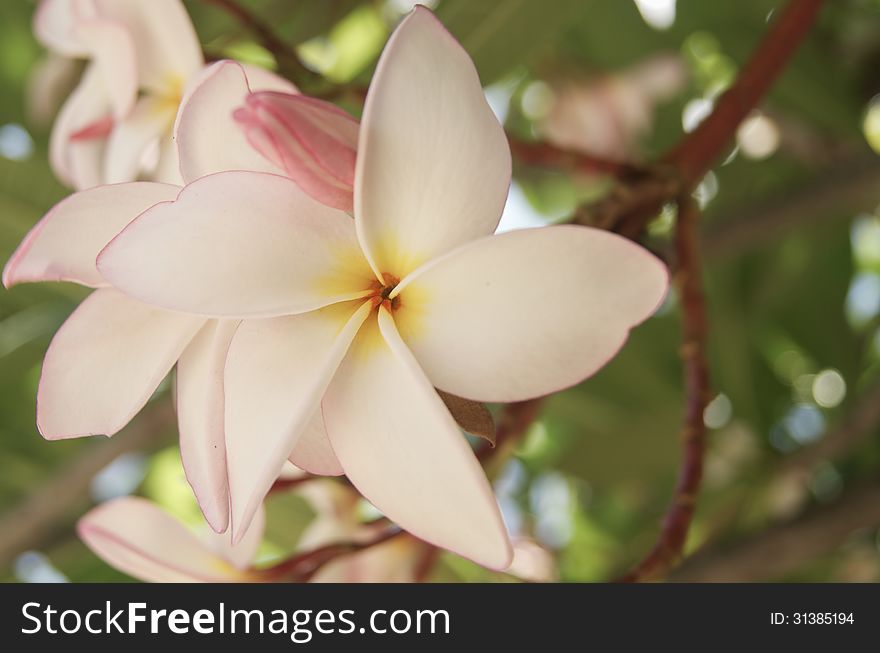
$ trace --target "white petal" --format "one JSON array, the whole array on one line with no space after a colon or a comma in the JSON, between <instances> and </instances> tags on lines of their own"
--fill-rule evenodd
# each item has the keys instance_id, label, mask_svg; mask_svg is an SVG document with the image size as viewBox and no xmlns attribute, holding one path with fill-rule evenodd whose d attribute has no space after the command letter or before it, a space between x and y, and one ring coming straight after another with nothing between
<instances>
[{"instance_id":1,"label":"white petal","mask_svg":"<svg viewBox=\"0 0 880 653\"><path fill-rule=\"evenodd\" d=\"M140 98L131 113L116 124L108 139L104 163L104 178L106 183L116 183L130 181L137 178L141 168L145 151L160 139L170 139L170 133L174 118L174 113L170 111L167 103L150 96Z\"/></svg>"},{"instance_id":2,"label":"white petal","mask_svg":"<svg viewBox=\"0 0 880 653\"><path fill-rule=\"evenodd\" d=\"M433 388L400 338L387 311L380 308L378 329L373 319L367 322L331 384L322 403L325 422L333 448L348 477L359 491L383 513L413 534L435 545L450 549L487 567L501 569L510 563L512 551L492 490L469 445Z\"/></svg>"},{"instance_id":3,"label":"white petal","mask_svg":"<svg viewBox=\"0 0 880 653\"><path fill-rule=\"evenodd\" d=\"M322 413L319 406L301 434L289 458L290 462L302 470L312 474L326 476L339 476L345 473L333 451L327 435Z\"/></svg>"},{"instance_id":4,"label":"white petal","mask_svg":"<svg viewBox=\"0 0 880 653\"><path fill-rule=\"evenodd\" d=\"M318 407L325 390L357 331L372 308L366 301L359 308L350 304L333 306L319 311L269 320L251 320L243 322L234 338L228 354L225 379L226 403L226 436L232 515L233 536L237 539L248 524L297 443L298 438Z\"/></svg>"},{"instance_id":5,"label":"white petal","mask_svg":"<svg viewBox=\"0 0 880 653\"><path fill-rule=\"evenodd\" d=\"M180 172L178 150L176 143L170 135L167 134L159 140L159 157L157 165L150 175L152 179L158 182L180 185L184 184L183 178Z\"/></svg>"},{"instance_id":6,"label":"white petal","mask_svg":"<svg viewBox=\"0 0 880 653\"><path fill-rule=\"evenodd\" d=\"M224 428L224 401L223 372L230 341L238 325L238 321L210 320L202 328L180 357L178 364L176 390L181 456L186 475L206 519L213 529L219 533L227 529L229 517L229 499Z\"/></svg>"},{"instance_id":7,"label":"white petal","mask_svg":"<svg viewBox=\"0 0 880 653\"><path fill-rule=\"evenodd\" d=\"M53 51L71 57L83 58L87 56L89 52L87 45L75 34L75 27L83 19L95 18L97 14L96 9L92 0L41 0L34 15L33 30L38 41L43 45Z\"/></svg>"},{"instance_id":8,"label":"white petal","mask_svg":"<svg viewBox=\"0 0 880 653\"><path fill-rule=\"evenodd\" d=\"M442 390L477 401L512 402L546 394L571 386L597 371L620 350L631 328L645 320L657 309L669 286L666 267L645 249L612 233L576 226L560 226L508 232L468 244L430 263L398 286L400 306L395 316L400 332L433 384Z\"/></svg>"},{"instance_id":9,"label":"white petal","mask_svg":"<svg viewBox=\"0 0 880 653\"><path fill-rule=\"evenodd\" d=\"M233 118L234 111L245 103L246 97L251 90L272 90L292 93L297 91L293 85L270 72L254 67L245 68L235 61L220 61L207 68L191 86L181 105L174 131L178 145L182 176L188 182L209 174L226 170L248 170L281 173L281 169L268 161L248 143L245 135L238 127Z\"/></svg>"},{"instance_id":10,"label":"white petal","mask_svg":"<svg viewBox=\"0 0 880 653\"><path fill-rule=\"evenodd\" d=\"M7 287L23 282L46 281L70 281L94 287L107 285L95 266L96 257L107 243L132 220L149 207L175 198L180 190L174 186L145 182L133 182L126 184L98 187L73 194L54 206L32 229L12 256L4 269L3 284Z\"/></svg>"},{"instance_id":11,"label":"white petal","mask_svg":"<svg viewBox=\"0 0 880 653\"><path fill-rule=\"evenodd\" d=\"M46 439L60 439L96 434L112 435L124 427L145 404L203 323L201 318L154 309L129 298L109 287L95 291L75 310L53 338L44 360L37 396L37 424L40 432Z\"/></svg>"},{"instance_id":12,"label":"white petal","mask_svg":"<svg viewBox=\"0 0 880 653\"><path fill-rule=\"evenodd\" d=\"M419 7L401 23L387 44L379 62L365 104L360 133L355 182L355 214L362 243L377 273L389 273L401 279L422 263L465 242L492 233L499 222L509 185L511 167L510 154L504 131L487 104L475 68L465 51L426 8Z\"/></svg>"},{"instance_id":13,"label":"white petal","mask_svg":"<svg viewBox=\"0 0 880 653\"><path fill-rule=\"evenodd\" d=\"M73 29L78 39L87 45L93 64L100 73L105 92L110 101L115 117L122 117L133 107L138 92L137 58L130 34L122 24L117 21L102 19L80 21Z\"/></svg>"},{"instance_id":14,"label":"white petal","mask_svg":"<svg viewBox=\"0 0 880 653\"><path fill-rule=\"evenodd\" d=\"M180 86L203 66L203 59L199 41L185 8L179 0L94 0L102 17L112 18L124 24L133 38L138 56L138 79L141 86L157 91L168 91Z\"/></svg>"},{"instance_id":15,"label":"white petal","mask_svg":"<svg viewBox=\"0 0 880 653\"><path fill-rule=\"evenodd\" d=\"M289 179L271 174L233 171L211 175L185 186L176 202L159 205L145 212L110 243L98 259L98 269L107 280L139 300L170 309L218 317L262 317L302 312L367 294L371 276L357 244L353 222L347 214L324 206L311 199Z\"/></svg>"},{"instance_id":16,"label":"white petal","mask_svg":"<svg viewBox=\"0 0 880 653\"><path fill-rule=\"evenodd\" d=\"M78 188L87 188L101 182L103 172L101 158L105 137L95 137L88 140L80 138L74 139L75 134L93 124L109 118L111 114L111 105L98 68L93 63L87 67L79 84L61 108L52 129L49 146L50 163L54 172L63 183Z\"/></svg>"},{"instance_id":17,"label":"white petal","mask_svg":"<svg viewBox=\"0 0 880 653\"><path fill-rule=\"evenodd\" d=\"M232 582L245 580L246 576L201 541L183 525L154 504L144 499L133 497L123 497L103 504L93 509L78 521L77 528L78 534L94 553L114 567L138 579L150 582Z\"/></svg>"},{"instance_id":18,"label":"white petal","mask_svg":"<svg viewBox=\"0 0 880 653\"><path fill-rule=\"evenodd\" d=\"M232 535L230 531L219 533L210 531L206 533L209 543L216 552L238 569L244 570L251 566L257 555L265 533L266 517L265 507L261 505L256 512L253 521L241 541L236 544L232 544Z\"/></svg>"}]
</instances>

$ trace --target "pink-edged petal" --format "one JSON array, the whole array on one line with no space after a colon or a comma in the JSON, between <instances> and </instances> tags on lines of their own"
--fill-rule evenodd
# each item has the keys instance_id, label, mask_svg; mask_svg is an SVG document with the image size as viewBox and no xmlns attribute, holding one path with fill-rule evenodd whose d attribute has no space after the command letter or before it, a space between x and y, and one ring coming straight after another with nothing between
<instances>
[{"instance_id":1,"label":"pink-edged petal","mask_svg":"<svg viewBox=\"0 0 880 653\"><path fill-rule=\"evenodd\" d=\"M103 277L135 298L164 308L218 317L264 317L309 311L335 302L365 296L371 274L359 250L352 221L348 215L312 201L291 179L264 173L233 171L206 176L185 187L176 202L159 205L145 212L112 241L97 260Z\"/></svg>"},{"instance_id":2,"label":"pink-edged petal","mask_svg":"<svg viewBox=\"0 0 880 653\"><path fill-rule=\"evenodd\" d=\"M155 309L133 300L110 288L102 288L92 293L71 315L55 335L44 358L37 396L37 427L46 439L61 439L97 434L112 435L124 427L145 404L203 323L202 318Z\"/></svg>"},{"instance_id":3,"label":"pink-edged petal","mask_svg":"<svg viewBox=\"0 0 880 653\"><path fill-rule=\"evenodd\" d=\"M238 569L245 570L253 564L265 533L266 519L266 512L262 504L257 510L250 526L240 541L236 544L232 544L232 535L230 531L221 533L211 532L207 533L209 543L216 552Z\"/></svg>"},{"instance_id":4,"label":"pink-edged petal","mask_svg":"<svg viewBox=\"0 0 880 653\"><path fill-rule=\"evenodd\" d=\"M512 165L505 133L486 102L475 68L467 54L428 9L417 7L399 26L385 47L368 93L361 124L355 186L355 217L362 244L377 273L389 273L400 279L426 261L472 239L492 233L499 220L509 186Z\"/></svg>"},{"instance_id":5,"label":"pink-edged petal","mask_svg":"<svg viewBox=\"0 0 880 653\"><path fill-rule=\"evenodd\" d=\"M181 104L174 130L180 157L180 168L184 179L189 182L206 175L226 170L248 170L280 173L281 169L266 159L249 144L243 132L238 128L233 117L234 111L243 104L251 90L273 90L292 93L297 91L291 83L267 71L253 67L246 68L234 61L220 61L207 68L190 87Z\"/></svg>"},{"instance_id":6,"label":"pink-edged petal","mask_svg":"<svg viewBox=\"0 0 880 653\"><path fill-rule=\"evenodd\" d=\"M57 53L70 57L82 58L88 56L89 52L88 44L83 43L76 35L75 29L80 20L96 18L97 12L93 0L41 0L34 15L33 30L38 41L47 48Z\"/></svg>"},{"instance_id":7,"label":"pink-edged petal","mask_svg":"<svg viewBox=\"0 0 880 653\"><path fill-rule=\"evenodd\" d=\"M219 533L227 529L229 521L229 499L224 424L224 398L223 375L229 344L238 325L238 321L210 320L202 328L182 354L178 363L176 389L181 458L187 477L207 521L212 528Z\"/></svg>"},{"instance_id":8,"label":"pink-edged petal","mask_svg":"<svg viewBox=\"0 0 880 653\"><path fill-rule=\"evenodd\" d=\"M111 104L102 80L100 71L94 64L90 64L86 69L79 84L61 108L50 135L49 151L50 161L53 171L63 183L79 189L86 188L101 183L103 170L101 157L105 140L102 136L88 139L80 138L74 139L74 135L90 126L105 120L111 116Z\"/></svg>"},{"instance_id":9,"label":"pink-edged petal","mask_svg":"<svg viewBox=\"0 0 880 653\"><path fill-rule=\"evenodd\" d=\"M70 281L93 287L107 286L96 267L95 259L107 243L138 215L153 205L175 199L180 189L175 186L146 182L132 182L127 184L98 187L76 193L56 204L31 230L13 254L3 271L3 284L7 287L24 282L47 281Z\"/></svg>"},{"instance_id":10,"label":"pink-edged petal","mask_svg":"<svg viewBox=\"0 0 880 653\"><path fill-rule=\"evenodd\" d=\"M87 44L89 57L100 74L104 89L112 107L114 115L118 118L125 115L133 106L138 92L137 59L132 38L125 26L115 20L99 19L80 21L74 28L75 35L83 43Z\"/></svg>"},{"instance_id":11,"label":"pink-edged petal","mask_svg":"<svg viewBox=\"0 0 880 653\"><path fill-rule=\"evenodd\" d=\"M183 185L184 181L180 172L179 165L178 149L176 144L171 136L165 135L159 142L159 157L154 170L150 175L152 179L159 182Z\"/></svg>"},{"instance_id":12,"label":"pink-edged petal","mask_svg":"<svg viewBox=\"0 0 880 653\"><path fill-rule=\"evenodd\" d=\"M656 310L666 294L669 282L667 268L645 249L615 234L579 226L559 226L509 232L470 243L425 266L396 288L401 305L395 315L400 331L433 384L442 390L477 401L510 402L547 394L577 383L602 367L623 345L631 328L648 318Z\"/></svg>"},{"instance_id":13,"label":"pink-edged petal","mask_svg":"<svg viewBox=\"0 0 880 653\"><path fill-rule=\"evenodd\" d=\"M199 71L204 63L199 41L185 8L180 0L93 0L101 16L116 20L125 26L133 39L138 57L137 77L141 87L160 93L180 89L188 78Z\"/></svg>"},{"instance_id":14,"label":"pink-edged petal","mask_svg":"<svg viewBox=\"0 0 880 653\"><path fill-rule=\"evenodd\" d=\"M233 538L240 537L297 443L298 438L318 408L325 390L359 328L371 310L371 303L365 302L359 307L350 304L331 306L319 311L269 320L249 320L241 324L229 350L225 372L226 441L232 516Z\"/></svg>"},{"instance_id":15,"label":"pink-edged petal","mask_svg":"<svg viewBox=\"0 0 880 653\"><path fill-rule=\"evenodd\" d=\"M124 497L98 505L78 521L77 530L80 537L93 552L113 567L138 579L150 582L239 582L248 580L248 576L214 551L178 521L154 504L142 498Z\"/></svg>"},{"instance_id":16,"label":"pink-edged petal","mask_svg":"<svg viewBox=\"0 0 880 653\"><path fill-rule=\"evenodd\" d=\"M345 473L334 453L328 437L326 431L321 410L317 409L309 422L303 430L289 458L290 462L298 468L314 475L331 476L339 476Z\"/></svg>"},{"instance_id":17,"label":"pink-edged petal","mask_svg":"<svg viewBox=\"0 0 880 653\"><path fill-rule=\"evenodd\" d=\"M358 123L354 118L331 103L301 95L273 92L260 92L249 95L245 106L235 111L234 117L254 148L293 179L311 196L322 203L348 212L352 212L354 172L357 151Z\"/></svg>"},{"instance_id":18,"label":"pink-edged petal","mask_svg":"<svg viewBox=\"0 0 880 653\"><path fill-rule=\"evenodd\" d=\"M137 178L143 165L145 153L151 145L156 145L160 139L170 140L171 127L174 120L174 112L167 102L151 96L142 96L131 112L116 124L108 137L104 162L104 178L106 183L116 183L130 181Z\"/></svg>"},{"instance_id":19,"label":"pink-edged petal","mask_svg":"<svg viewBox=\"0 0 880 653\"><path fill-rule=\"evenodd\" d=\"M331 444L348 477L359 491L384 514L417 537L460 554L490 568L503 569L511 562L512 550L495 498L483 471L452 417L398 334L392 317L384 307L379 310L378 327L373 319L366 323L329 387L322 403L324 417Z\"/></svg>"}]
</instances>

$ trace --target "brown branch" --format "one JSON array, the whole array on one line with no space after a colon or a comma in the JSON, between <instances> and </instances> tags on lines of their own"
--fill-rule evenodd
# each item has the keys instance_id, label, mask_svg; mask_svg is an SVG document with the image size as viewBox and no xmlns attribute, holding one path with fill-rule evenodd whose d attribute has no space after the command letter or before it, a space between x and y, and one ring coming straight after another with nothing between
<instances>
[{"instance_id":1,"label":"brown branch","mask_svg":"<svg viewBox=\"0 0 880 653\"><path fill-rule=\"evenodd\" d=\"M818 557L836 551L856 530L876 528L880 523L880 486L874 484L847 491L832 504L813 509L795 520L774 526L748 538L727 546L700 552L688 559L669 579L676 582L753 582L779 579Z\"/></svg>"},{"instance_id":2,"label":"brown branch","mask_svg":"<svg viewBox=\"0 0 880 653\"><path fill-rule=\"evenodd\" d=\"M413 576L414 582L419 583L424 583L427 579L435 566L440 554L441 550L430 544L424 543L424 549L416 565Z\"/></svg>"},{"instance_id":3,"label":"brown branch","mask_svg":"<svg viewBox=\"0 0 880 653\"><path fill-rule=\"evenodd\" d=\"M299 86L309 86L321 82L321 77L303 64L297 55L293 47L282 40L263 22L247 9L234 0L201 0L206 4L215 6L227 13L255 36L259 40L261 45L275 57L281 73Z\"/></svg>"},{"instance_id":4,"label":"brown branch","mask_svg":"<svg viewBox=\"0 0 880 653\"><path fill-rule=\"evenodd\" d=\"M625 582L634 582L662 577L680 558L694 513L702 476L706 429L703 420L703 414L709 400L710 386L708 365L706 359L707 319L701 281L698 230L698 212L693 198L686 196L680 199L676 235L677 272L675 278L681 306L683 339L681 352L684 368L686 403L682 436L683 458L674 495L666 514L659 539L654 547L638 565L619 580Z\"/></svg>"},{"instance_id":5,"label":"brown branch","mask_svg":"<svg viewBox=\"0 0 880 653\"><path fill-rule=\"evenodd\" d=\"M812 26L824 0L789 0L732 85L718 100L711 114L642 178L632 180L622 189L599 202L579 209L572 219L576 223L613 230L631 238L637 238L664 205L685 192L690 193L733 138L741 122L761 101Z\"/></svg>"},{"instance_id":6,"label":"brown branch","mask_svg":"<svg viewBox=\"0 0 880 653\"><path fill-rule=\"evenodd\" d=\"M720 97L712 113L670 153L665 158L666 163L671 164L678 171L684 188L691 188L696 185L732 140L738 126L761 101L786 66L804 37L810 30L825 0L790 0L780 13L738 76L735 83Z\"/></svg>"},{"instance_id":7,"label":"brown branch","mask_svg":"<svg viewBox=\"0 0 880 653\"><path fill-rule=\"evenodd\" d=\"M258 573L267 582L307 582L325 565L343 555L350 555L384 543L405 532L398 528L392 527L381 531L371 539L363 542L342 542L325 545L296 555Z\"/></svg>"},{"instance_id":8,"label":"brown branch","mask_svg":"<svg viewBox=\"0 0 880 653\"><path fill-rule=\"evenodd\" d=\"M300 477L288 479L289 478L280 478L275 481L269 490L269 494L285 491L319 478L327 478L307 474L307 475Z\"/></svg>"},{"instance_id":9,"label":"brown branch","mask_svg":"<svg viewBox=\"0 0 880 653\"><path fill-rule=\"evenodd\" d=\"M87 493L92 478L114 460L124 453L143 449L162 443L161 434L173 428L175 421L174 412L170 401L164 398L150 404L136 419L120 433L109 439L102 439L89 447L76 458L52 474L43 485L38 488L21 503L0 518L0 568L5 568L20 552L37 545L55 529L57 523L67 518L69 512L79 504Z\"/></svg>"},{"instance_id":10,"label":"brown branch","mask_svg":"<svg viewBox=\"0 0 880 653\"><path fill-rule=\"evenodd\" d=\"M518 161L531 165L554 168L560 168L565 170L587 174L609 175L623 179L638 176L643 173L641 168L635 164L603 158L582 152L562 148L543 142L526 142L508 134L511 152Z\"/></svg>"},{"instance_id":11,"label":"brown branch","mask_svg":"<svg viewBox=\"0 0 880 653\"><path fill-rule=\"evenodd\" d=\"M737 207L712 220L703 235L703 253L708 260L728 259L775 240L796 229L833 220L851 219L858 211L873 211L877 200L877 190L880 185L880 167L874 154L836 160L833 166L822 171L804 192L798 193L785 192L756 204Z\"/></svg>"}]
</instances>

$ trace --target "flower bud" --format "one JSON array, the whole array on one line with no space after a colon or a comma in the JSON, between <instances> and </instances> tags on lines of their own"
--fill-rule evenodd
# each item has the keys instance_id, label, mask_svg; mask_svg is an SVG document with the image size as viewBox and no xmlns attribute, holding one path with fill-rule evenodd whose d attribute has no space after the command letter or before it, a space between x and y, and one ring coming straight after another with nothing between
<instances>
[{"instance_id":1,"label":"flower bud","mask_svg":"<svg viewBox=\"0 0 880 653\"><path fill-rule=\"evenodd\" d=\"M305 96L275 92L255 92L247 97L245 106L236 110L233 115L252 146L266 158L279 167L309 195L323 204L346 211L352 212L354 175L359 123L349 114L330 103Z\"/></svg>"}]
</instances>

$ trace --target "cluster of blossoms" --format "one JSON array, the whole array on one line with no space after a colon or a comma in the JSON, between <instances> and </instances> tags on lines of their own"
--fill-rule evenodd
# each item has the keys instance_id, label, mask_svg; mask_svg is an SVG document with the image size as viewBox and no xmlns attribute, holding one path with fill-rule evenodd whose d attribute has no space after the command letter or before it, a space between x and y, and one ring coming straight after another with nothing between
<instances>
[{"instance_id":1,"label":"cluster of blossoms","mask_svg":"<svg viewBox=\"0 0 880 653\"><path fill-rule=\"evenodd\" d=\"M31 230L5 268L3 282L69 281L95 289L59 329L47 352L37 393L37 426L48 440L118 432L138 413L173 367L183 467L209 526L224 537L204 544L141 500L127 499L99 507L83 520L80 533L99 555L128 572L150 579L261 579L249 565L260 538L263 500L288 463L317 476L344 475L363 497L410 534L394 547L431 543L493 569L509 568L514 551L486 476L440 393L475 402L518 402L574 385L595 372L621 348L631 328L647 318L663 299L669 282L665 267L647 251L617 236L585 227L555 226L494 235L508 192L512 165L505 133L486 102L476 70L465 51L426 8L418 7L398 25L379 59L360 122L331 104L298 94L292 84L266 71L225 60L205 67L194 31L179 0L43 0L36 17L36 32L48 47L64 55L90 59L82 80L56 119L51 142L53 168L79 191L58 204ZM405 578L410 554L397 551L398 578ZM365 577L338 569L339 578Z\"/></svg>"}]
</instances>

